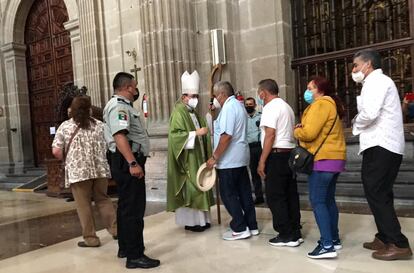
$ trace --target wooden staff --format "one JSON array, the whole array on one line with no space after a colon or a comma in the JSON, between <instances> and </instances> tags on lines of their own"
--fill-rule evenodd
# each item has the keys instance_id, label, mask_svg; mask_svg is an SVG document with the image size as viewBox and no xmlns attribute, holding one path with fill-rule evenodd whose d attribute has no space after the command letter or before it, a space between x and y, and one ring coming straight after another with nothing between
<instances>
[{"instance_id":1,"label":"wooden staff","mask_svg":"<svg viewBox=\"0 0 414 273\"><path fill-rule=\"evenodd\" d=\"M212 104L213 106L214 94L213 89L214 85L216 82L221 80L222 72L222 64L218 64L214 66L210 75L210 80L209 84L210 90L210 114L212 118L212 124L211 128L212 142L213 148L214 146L214 125L215 109L213 109ZM216 181L216 198L217 212L218 224L221 225L220 201L219 188L219 184L217 180ZM217 81L215 80L217 75Z\"/></svg>"}]
</instances>

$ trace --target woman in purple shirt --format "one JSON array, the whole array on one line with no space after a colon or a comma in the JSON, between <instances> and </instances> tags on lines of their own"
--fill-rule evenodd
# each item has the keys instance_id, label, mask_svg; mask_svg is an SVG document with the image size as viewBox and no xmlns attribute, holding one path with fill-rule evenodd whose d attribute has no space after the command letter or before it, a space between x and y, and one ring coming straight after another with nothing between
<instances>
[{"instance_id":1,"label":"woman in purple shirt","mask_svg":"<svg viewBox=\"0 0 414 273\"><path fill-rule=\"evenodd\" d=\"M310 200L314 215L320 231L321 236L316 247L312 252L308 253L308 257L316 259L325 258L333 258L337 257L336 250L343 248L339 239L338 222L338 211L335 200L336 182L340 173L345 170L346 147L341 118L344 112L344 108L338 97L334 96L334 90L328 80L322 77L315 77L307 84L307 89L304 94L304 99L309 105L305 110L301 120L301 124L296 125L294 132L295 137L300 141L300 145L305 148L311 153L315 155L313 170L308 179Z\"/></svg>"}]
</instances>

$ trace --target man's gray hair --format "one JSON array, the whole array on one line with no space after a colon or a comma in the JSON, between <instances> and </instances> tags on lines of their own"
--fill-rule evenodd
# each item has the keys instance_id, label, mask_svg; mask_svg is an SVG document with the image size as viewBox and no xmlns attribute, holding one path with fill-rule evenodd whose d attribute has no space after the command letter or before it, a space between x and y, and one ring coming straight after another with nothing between
<instances>
[{"instance_id":1,"label":"man's gray hair","mask_svg":"<svg viewBox=\"0 0 414 273\"><path fill-rule=\"evenodd\" d=\"M376 50L369 48L368 49L364 49L359 51L354 55L353 59L360 58L365 62L371 61L372 66L375 69L381 68L381 58L380 54Z\"/></svg>"},{"instance_id":2,"label":"man's gray hair","mask_svg":"<svg viewBox=\"0 0 414 273\"><path fill-rule=\"evenodd\" d=\"M213 89L215 93L222 93L229 97L233 95L234 95L234 90L230 82L226 81L220 81L216 83L215 84Z\"/></svg>"}]
</instances>

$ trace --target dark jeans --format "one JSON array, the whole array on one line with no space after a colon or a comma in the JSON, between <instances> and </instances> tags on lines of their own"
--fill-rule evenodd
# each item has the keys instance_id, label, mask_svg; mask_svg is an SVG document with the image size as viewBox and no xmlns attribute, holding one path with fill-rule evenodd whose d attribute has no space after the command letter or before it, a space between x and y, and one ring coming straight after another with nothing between
<instances>
[{"instance_id":1,"label":"dark jeans","mask_svg":"<svg viewBox=\"0 0 414 273\"><path fill-rule=\"evenodd\" d=\"M113 178L117 182L118 196L117 221L118 237L118 243L120 251L125 251L128 259L135 259L141 257L144 253L144 241L143 237L144 221L144 216L146 204L146 200L145 177L140 179L136 177L131 176L129 170L129 165L119 153L115 153L111 155L111 170ZM144 169L146 158L144 157L136 157L137 161L142 168Z\"/></svg>"},{"instance_id":2,"label":"dark jeans","mask_svg":"<svg viewBox=\"0 0 414 273\"><path fill-rule=\"evenodd\" d=\"M324 247L329 247L333 245L333 240L339 240L338 221L338 210L335 199L336 184L339 174L340 173L317 171L313 171L308 178L310 200L314 215L321 234L321 241Z\"/></svg>"},{"instance_id":3,"label":"dark jeans","mask_svg":"<svg viewBox=\"0 0 414 273\"><path fill-rule=\"evenodd\" d=\"M363 153L362 170L361 174L366 198L374 217L378 232L375 236L385 243L393 243L398 247L405 248L410 246L408 240L401 232L401 227L395 212L394 205L393 185L397 176L402 159L402 155L391 152L379 146L375 146L364 151Z\"/></svg>"},{"instance_id":4,"label":"dark jeans","mask_svg":"<svg viewBox=\"0 0 414 273\"><path fill-rule=\"evenodd\" d=\"M233 231L238 232L245 231L247 226L250 230L257 229L256 215L252 195L247 168L248 167L243 167L227 169L217 169L220 186L220 195L223 203L232 218L230 223L230 227Z\"/></svg>"},{"instance_id":5,"label":"dark jeans","mask_svg":"<svg viewBox=\"0 0 414 273\"><path fill-rule=\"evenodd\" d=\"M262 149L261 148L260 143L257 144L259 145L250 145L249 143L250 151L250 162L249 166L251 174L252 179L252 183L254 187L254 190L256 199L259 198L263 198L263 194L261 177L258 175L257 170L258 164L261 154Z\"/></svg>"},{"instance_id":6,"label":"dark jeans","mask_svg":"<svg viewBox=\"0 0 414 273\"><path fill-rule=\"evenodd\" d=\"M291 170L288 165L289 152L285 153L270 153L266 163L266 174L265 183L266 197L267 203L271 211L273 219L273 227L283 239L298 239L293 237L300 236L300 217L299 197L297 189L297 182Z\"/></svg>"}]
</instances>

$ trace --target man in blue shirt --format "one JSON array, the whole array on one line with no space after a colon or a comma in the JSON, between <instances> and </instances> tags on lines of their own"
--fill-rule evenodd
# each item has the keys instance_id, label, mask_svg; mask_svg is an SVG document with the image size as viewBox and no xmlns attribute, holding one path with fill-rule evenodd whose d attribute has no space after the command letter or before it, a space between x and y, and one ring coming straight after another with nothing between
<instances>
[{"instance_id":1,"label":"man in blue shirt","mask_svg":"<svg viewBox=\"0 0 414 273\"><path fill-rule=\"evenodd\" d=\"M259 204L264 203L263 193L262 186L262 182L260 177L257 172L258 163L260 158L261 153L260 132L260 128L259 128L261 116L261 112L256 111L256 102L254 98L250 97L245 100L245 107L248 114L247 139L249 145L250 155L250 164L249 164L251 175L251 181L254 187L255 195L255 204Z\"/></svg>"},{"instance_id":2,"label":"man in blue shirt","mask_svg":"<svg viewBox=\"0 0 414 273\"><path fill-rule=\"evenodd\" d=\"M248 238L252 235L258 235L259 233L257 226L255 210L248 176L247 167L249 163L249 148L246 137L247 127L247 115L243 105L234 97L234 90L232 86L229 82L222 81L215 84L214 89L215 98L214 103L215 108L221 110L217 118L214 122L214 151L212 157L206 162L209 168L216 166L218 174L220 186L220 196L225 206L232 218L229 230L223 234L223 240L235 240Z\"/></svg>"}]
</instances>

